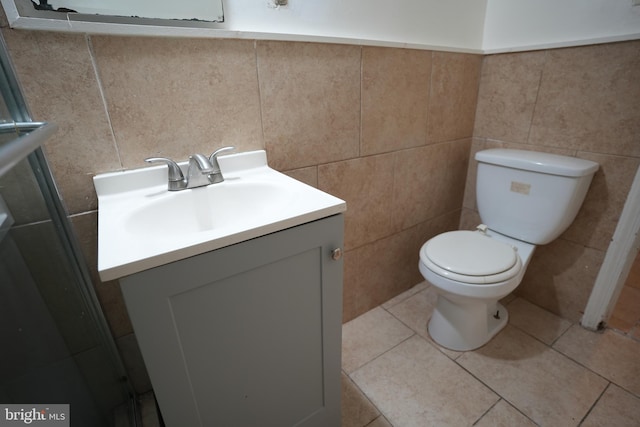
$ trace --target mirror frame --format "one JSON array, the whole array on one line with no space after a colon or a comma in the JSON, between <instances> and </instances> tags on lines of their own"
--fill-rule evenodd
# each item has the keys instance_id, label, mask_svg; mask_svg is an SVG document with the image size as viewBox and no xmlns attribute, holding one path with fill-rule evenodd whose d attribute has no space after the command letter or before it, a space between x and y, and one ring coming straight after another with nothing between
<instances>
[{"instance_id":1,"label":"mirror frame","mask_svg":"<svg viewBox=\"0 0 640 427\"><path fill-rule=\"evenodd\" d=\"M213 22L196 20L147 18L120 16L87 14L41 10L36 10L30 0L0 0L11 28L20 29L87 33L96 34L165 36L201 36L212 33L217 33L224 29L224 19L223 0L220 0L221 20Z\"/></svg>"}]
</instances>

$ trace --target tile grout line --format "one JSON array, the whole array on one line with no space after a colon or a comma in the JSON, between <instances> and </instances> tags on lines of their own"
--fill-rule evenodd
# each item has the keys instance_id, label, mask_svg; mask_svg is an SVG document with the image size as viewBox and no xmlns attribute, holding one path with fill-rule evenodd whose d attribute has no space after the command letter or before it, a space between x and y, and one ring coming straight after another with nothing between
<instances>
[{"instance_id":1,"label":"tile grout line","mask_svg":"<svg viewBox=\"0 0 640 427\"><path fill-rule=\"evenodd\" d=\"M343 370L351 380L355 382L350 375L358 371L372 362L390 351L406 341L416 335L420 336L413 329L409 328L411 330L412 334L407 337L403 339L399 342L381 353L375 356L361 365L354 369L349 373ZM405 326L407 325L402 324Z\"/></svg>"},{"instance_id":2,"label":"tile grout line","mask_svg":"<svg viewBox=\"0 0 640 427\"><path fill-rule=\"evenodd\" d=\"M578 423L577 425L580 426L587 418L601 399L605 393L613 383L609 381L607 385L602 391L598 397L596 398L594 402L586 412L584 416L582 418Z\"/></svg>"},{"instance_id":3,"label":"tile grout line","mask_svg":"<svg viewBox=\"0 0 640 427\"><path fill-rule=\"evenodd\" d=\"M459 358L468 352L464 352L457 358L451 360L458 366L479 382L498 396L499 398L498 400L492 407L496 405L500 400L504 400L508 405L536 425L540 425L536 421L526 414L522 412L519 408L506 397L502 395L489 385L487 384L470 371L463 366L458 362ZM477 420L476 423L482 419L486 414L485 412L482 417Z\"/></svg>"},{"instance_id":4,"label":"tile grout line","mask_svg":"<svg viewBox=\"0 0 640 427\"><path fill-rule=\"evenodd\" d=\"M115 149L118 161L122 170L124 169L124 165L116 137L109 111L108 104L104 90L103 83L99 72L97 60L91 37L92 36L86 33L85 39L90 58L97 84L104 110L107 122L112 139L114 149Z\"/></svg>"},{"instance_id":5,"label":"tile grout line","mask_svg":"<svg viewBox=\"0 0 640 427\"><path fill-rule=\"evenodd\" d=\"M378 413L375 418L370 421L362 427L366 427L372 423L381 416L382 416L382 413L378 407L378 406L373 403L368 395L362 389L350 376L347 372L342 369L341 370L341 371L353 385L370 404L375 408Z\"/></svg>"},{"instance_id":6,"label":"tile grout line","mask_svg":"<svg viewBox=\"0 0 640 427\"><path fill-rule=\"evenodd\" d=\"M488 414L501 400L503 400L501 396L496 402L492 405L483 413L478 418L478 419L473 422L472 426L474 426Z\"/></svg>"}]
</instances>

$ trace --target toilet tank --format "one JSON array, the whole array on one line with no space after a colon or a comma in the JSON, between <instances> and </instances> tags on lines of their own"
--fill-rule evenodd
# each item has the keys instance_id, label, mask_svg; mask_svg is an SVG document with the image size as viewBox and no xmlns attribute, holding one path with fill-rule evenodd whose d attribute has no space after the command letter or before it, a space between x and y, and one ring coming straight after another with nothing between
<instances>
[{"instance_id":1,"label":"toilet tank","mask_svg":"<svg viewBox=\"0 0 640 427\"><path fill-rule=\"evenodd\" d=\"M478 162L476 192L478 210L483 223L493 230L511 237L534 244L546 244L554 240L570 226L581 206L592 179L599 165L592 161L547 153L509 149L490 149L477 152L475 157Z\"/></svg>"}]
</instances>

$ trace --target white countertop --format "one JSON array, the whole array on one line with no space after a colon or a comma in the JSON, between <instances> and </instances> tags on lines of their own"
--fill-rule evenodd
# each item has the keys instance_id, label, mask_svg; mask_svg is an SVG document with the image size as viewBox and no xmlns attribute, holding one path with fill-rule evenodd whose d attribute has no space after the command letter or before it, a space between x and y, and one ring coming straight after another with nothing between
<instances>
[{"instance_id":1,"label":"white countertop","mask_svg":"<svg viewBox=\"0 0 640 427\"><path fill-rule=\"evenodd\" d=\"M98 200L98 270L102 281L112 280L155 267L346 211L346 205L344 201L269 168L265 152L261 150L219 157L219 163L225 178L224 182L194 189L171 192L167 190L167 166L160 166L96 175L94 179Z\"/></svg>"}]
</instances>

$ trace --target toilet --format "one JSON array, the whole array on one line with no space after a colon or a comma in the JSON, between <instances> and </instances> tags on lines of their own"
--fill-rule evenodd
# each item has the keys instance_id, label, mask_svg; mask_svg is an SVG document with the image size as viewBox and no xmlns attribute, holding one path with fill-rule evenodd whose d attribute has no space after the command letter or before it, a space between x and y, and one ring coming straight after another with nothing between
<instances>
[{"instance_id":1,"label":"toilet","mask_svg":"<svg viewBox=\"0 0 640 427\"><path fill-rule=\"evenodd\" d=\"M437 303L428 325L428 331L434 341L444 347L459 351L473 350L487 343L508 323L508 312L499 300L514 290L521 282L536 246L550 243L566 230L573 221L582 204L593 177L600 165L592 161L547 153L508 149L490 149L477 152L474 158L478 161L476 191L477 205L482 223L474 231L462 230L443 233L428 240L420 249L419 271L438 293Z\"/></svg>"}]
</instances>

